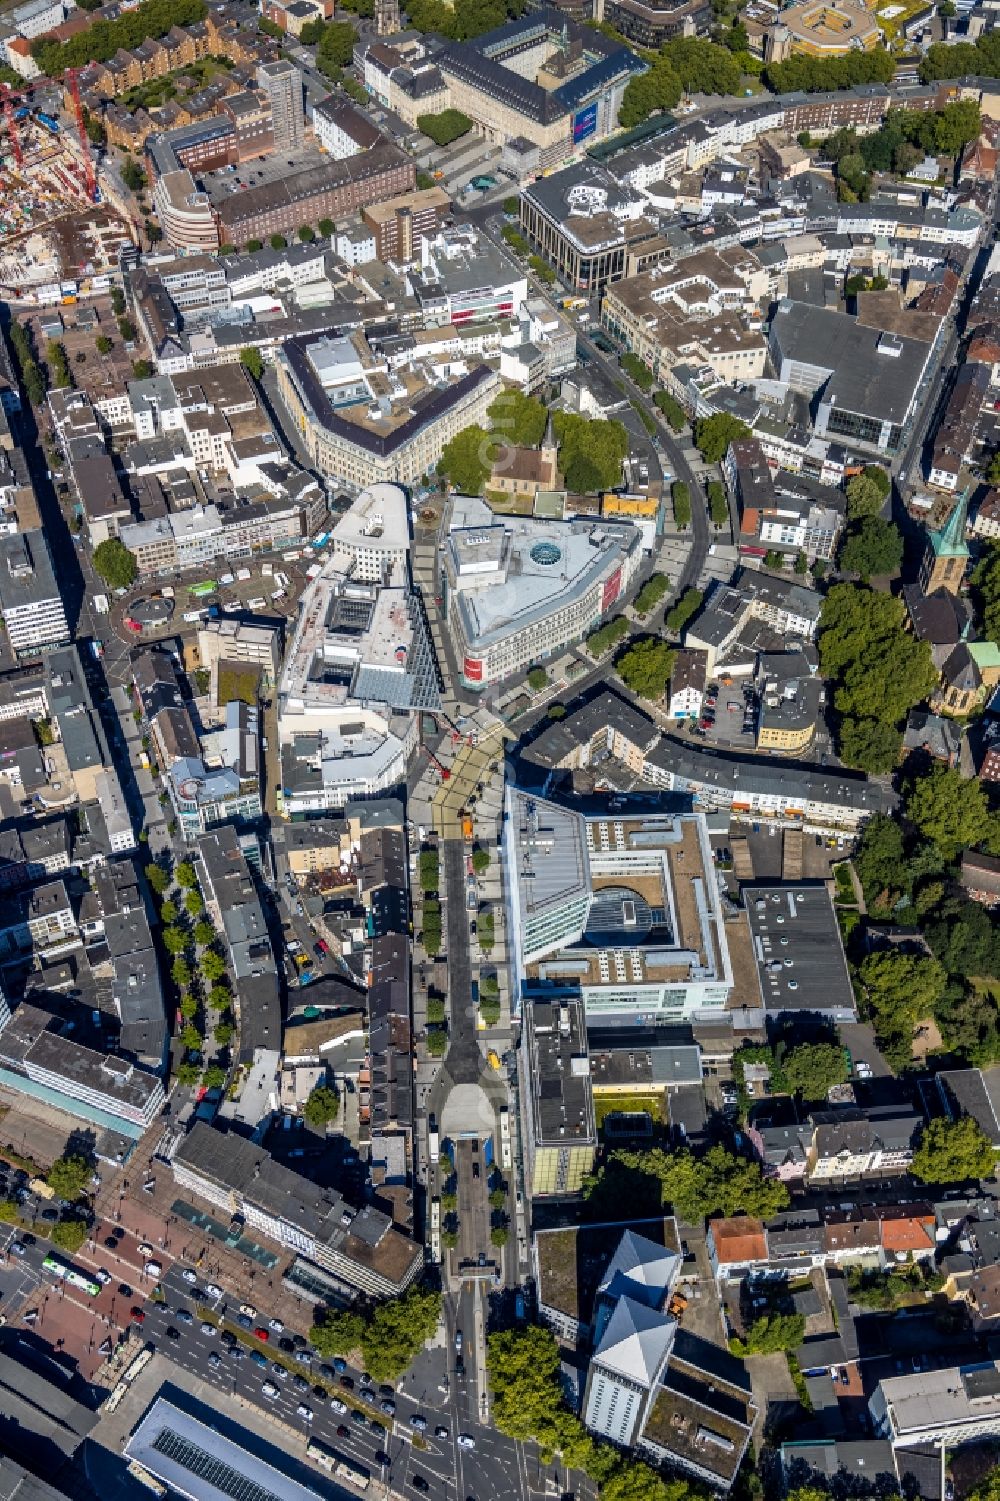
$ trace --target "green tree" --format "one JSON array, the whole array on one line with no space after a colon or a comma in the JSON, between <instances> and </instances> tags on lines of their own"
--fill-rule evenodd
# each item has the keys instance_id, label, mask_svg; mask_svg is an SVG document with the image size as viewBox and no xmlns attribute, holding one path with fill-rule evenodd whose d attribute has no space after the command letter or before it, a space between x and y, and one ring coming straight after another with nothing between
<instances>
[{"instance_id":1,"label":"green tree","mask_svg":"<svg viewBox=\"0 0 1000 1501\"><path fill-rule=\"evenodd\" d=\"M938 960L930 957L910 955L897 950L873 952L863 960L858 971L868 1012L879 1036L902 1038L909 1043L914 1023L921 1017L932 1014L945 989L946 972Z\"/></svg>"},{"instance_id":2,"label":"green tree","mask_svg":"<svg viewBox=\"0 0 1000 1501\"><path fill-rule=\"evenodd\" d=\"M512 195L505 198L502 203L503 212L509 216L516 217L519 212L519 197L516 195Z\"/></svg>"},{"instance_id":3,"label":"green tree","mask_svg":"<svg viewBox=\"0 0 1000 1501\"><path fill-rule=\"evenodd\" d=\"M126 188L133 192L137 192L146 186L146 175L139 163L134 158L127 157L122 164L120 171L121 179Z\"/></svg>"},{"instance_id":4,"label":"green tree","mask_svg":"<svg viewBox=\"0 0 1000 1501\"><path fill-rule=\"evenodd\" d=\"M332 22L326 26L316 51L316 64L318 71L329 77L352 64L354 47L357 40L357 34L353 25L349 22Z\"/></svg>"},{"instance_id":5,"label":"green tree","mask_svg":"<svg viewBox=\"0 0 1000 1501\"><path fill-rule=\"evenodd\" d=\"M992 1178L996 1170L996 1153L989 1139L973 1116L964 1115L953 1121L940 1117L932 1120L925 1127L913 1156L911 1173L921 1181L936 1184L950 1184Z\"/></svg>"},{"instance_id":6,"label":"green tree","mask_svg":"<svg viewBox=\"0 0 1000 1501\"><path fill-rule=\"evenodd\" d=\"M112 589L127 588L135 581L137 570L136 562L133 555L118 538L109 538L99 543L93 554L93 565L102 578Z\"/></svg>"},{"instance_id":7,"label":"green tree","mask_svg":"<svg viewBox=\"0 0 1000 1501\"><path fill-rule=\"evenodd\" d=\"M7 1223L18 1223L20 1216L20 1209L15 1199L0 1199L0 1222Z\"/></svg>"},{"instance_id":8,"label":"green tree","mask_svg":"<svg viewBox=\"0 0 1000 1501\"><path fill-rule=\"evenodd\" d=\"M226 974L226 967L225 962L218 953L210 949L201 956L201 969L204 976L210 983L219 980Z\"/></svg>"},{"instance_id":9,"label":"green tree","mask_svg":"<svg viewBox=\"0 0 1000 1501\"><path fill-rule=\"evenodd\" d=\"M193 864L187 860L182 860L176 867L175 876L178 884L185 889L192 889L198 885L197 875Z\"/></svg>"},{"instance_id":10,"label":"green tree","mask_svg":"<svg viewBox=\"0 0 1000 1501\"><path fill-rule=\"evenodd\" d=\"M618 1152L611 1155L624 1166L659 1179L664 1203L670 1203L683 1220L694 1224L715 1213L730 1215L741 1213L768 1219L788 1203L787 1187L778 1180L765 1178L758 1163L735 1155L719 1144L699 1156L686 1149L670 1153L659 1148L643 1153Z\"/></svg>"},{"instance_id":11,"label":"green tree","mask_svg":"<svg viewBox=\"0 0 1000 1501\"><path fill-rule=\"evenodd\" d=\"M897 726L885 724L875 719L863 719L845 718L840 722L838 736L839 753L845 765L877 776L892 771L898 763L902 747L902 732Z\"/></svg>"},{"instance_id":12,"label":"green tree","mask_svg":"<svg viewBox=\"0 0 1000 1501\"><path fill-rule=\"evenodd\" d=\"M804 552L800 551L796 555L793 566L793 569L796 575L803 576L808 572L809 567L808 558Z\"/></svg>"},{"instance_id":13,"label":"green tree","mask_svg":"<svg viewBox=\"0 0 1000 1501\"><path fill-rule=\"evenodd\" d=\"M492 1398L491 1418L495 1427L508 1436L520 1441L535 1440L542 1442L555 1429L561 1408L559 1349L553 1334L543 1326L530 1325L517 1330L491 1333L487 1341L487 1359Z\"/></svg>"},{"instance_id":14,"label":"green tree","mask_svg":"<svg viewBox=\"0 0 1000 1501\"><path fill-rule=\"evenodd\" d=\"M439 147L446 146L465 135L472 129L473 120L459 110L450 108L436 114L423 114L416 117L417 128L426 135Z\"/></svg>"},{"instance_id":15,"label":"green tree","mask_svg":"<svg viewBox=\"0 0 1000 1501\"><path fill-rule=\"evenodd\" d=\"M910 708L930 695L938 679L928 643L917 640L904 630L905 606L901 600L850 584L839 584L830 589L822 604L819 645L822 675L835 680L834 706L847 718L875 719L888 724L899 724Z\"/></svg>"},{"instance_id":16,"label":"green tree","mask_svg":"<svg viewBox=\"0 0 1000 1501\"><path fill-rule=\"evenodd\" d=\"M661 59L654 62L648 71L630 80L624 92L618 118L619 124L626 129L632 129L643 123L654 113L674 108L679 102L682 94L681 82L668 62Z\"/></svg>"},{"instance_id":17,"label":"green tree","mask_svg":"<svg viewBox=\"0 0 1000 1501\"><path fill-rule=\"evenodd\" d=\"M325 217L320 219L317 226L320 234L323 238L329 238L334 234L336 227L335 222L329 218Z\"/></svg>"},{"instance_id":18,"label":"green tree","mask_svg":"<svg viewBox=\"0 0 1000 1501\"><path fill-rule=\"evenodd\" d=\"M188 992L181 997L178 1009L182 1018L186 1020L191 1020L197 1015L199 1007L199 1002L195 996Z\"/></svg>"},{"instance_id":19,"label":"green tree","mask_svg":"<svg viewBox=\"0 0 1000 1501\"><path fill-rule=\"evenodd\" d=\"M746 423L726 413L717 413L709 417L697 419L694 425L694 442L706 463L720 463L732 442L751 436L751 430Z\"/></svg>"},{"instance_id":20,"label":"green tree","mask_svg":"<svg viewBox=\"0 0 1000 1501\"><path fill-rule=\"evenodd\" d=\"M133 375L138 380L145 380L150 378L154 373L154 368L151 362L145 359L140 359L133 362Z\"/></svg>"},{"instance_id":21,"label":"green tree","mask_svg":"<svg viewBox=\"0 0 1000 1501\"><path fill-rule=\"evenodd\" d=\"M783 1060L784 1073L790 1090L801 1095L808 1102L824 1101L833 1086L847 1082L847 1066L843 1049L835 1043L813 1043L804 1043L790 1050Z\"/></svg>"},{"instance_id":22,"label":"green tree","mask_svg":"<svg viewBox=\"0 0 1000 1501\"><path fill-rule=\"evenodd\" d=\"M336 1090L326 1085L317 1085L310 1094L303 1109L304 1118L309 1125L317 1129L324 1128L338 1117L340 1105L339 1095Z\"/></svg>"},{"instance_id":23,"label":"green tree","mask_svg":"<svg viewBox=\"0 0 1000 1501\"><path fill-rule=\"evenodd\" d=\"M98 353L102 355L109 354L113 346L113 342L107 335L99 335L95 341L95 347Z\"/></svg>"},{"instance_id":24,"label":"green tree","mask_svg":"<svg viewBox=\"0 0 1000 1501\"><path fill-rule=\"evenodd\" d=\"M196 918L200 915L204 907L204 901L199 890L193 889L187 892L184 899L184 906L186 911L189 916Z\"/></svg>"},{"instance_id":25,"label":"green tree","mask_svg":"<svg viewBox=\"0 0 1000 1501\"><path fill-rule=\"evenodd\" d=\"M928 773L915 780L906 793L904 806L907 817L947 860L954 859L962 849L976 846L985 838L991 826L991 817L984 789L978 780L964 778L958 770L936 764Z\"/></svg>"},{"instance_id":26,"label":"green tree","mask_svg":"<svg viewBox=\"0 0 1000 1501\"><path fill-rule=\"evenodd\" d=\"M227 1047L231 1042L235 1033L234 1025L228 1021L222 1021L216 1025L213 1031L213 1036L214 1040L219 1047Z\"/></svg>"},{"instance_id":27,"label":"green tree","mask_svg":"<svg viewBox=\"0 0 1000 1501\"><path fill-rule=\"evenodd\" d=\"M755 1320L747 1330L745 1339L734 1338L730 1343L734 1353L743 1356L793 1351L802 1341L805 1329L805 1317L797 1314L771 1313Z\"/></svg>"},{"instance_id":28,"label":"green tree","mask_svg":"<svg viewBox=\"0 0 1000 1501\"><path fill-rule=\"evenodd\" d=\"M676 36L665 43L660 53L671 65L687 93L728 95L740 93L742 86L741 67L729 49L705 38Z\"/></svg>"},{"instance_id":29,"label":"green tree","mask_svg":"<svg viewBox=\"0 0 1000 1501\"><path fill-rule=\"evenodd\" d=\"M204 1040L198 1028L189 1022L182 1030L180 1034L180 1039L184 1047L190 1051L202 1051Z\"/></svg>"},{"instance_id":30,"label":"green tree","mask_svg":"<svg viewBox=\"0 0 1000 1501\"><path fill-rule=\"evenodd\" d=\"M192 1061L184 1060L177 1069L176 1078L179 1085L190 1087L194 1086L200 1078L201 1072L200 1067Z\"/></svg>"},{"instance_id":31,"label":"green tree","mask_svg":"<svg viewBox=\"0 0 1000 1501\"><path fill-rule=\"evenodd\" d=\"M885 497L878 485L865 471L854 476L847 484L846 491L848 522L855 522L865 518L875 516L881 511Z\"/></svg>"},{"instance_id":32,"label":"green tree","mask_svg":"<svg viewBox=\"0 0 1000 1501\"><path fill-rule=\"evenodd\" d=\"M840 549L839 564L844 571L857 573L866 583L871 577L896 576L901 568L903 553L903 539L897 527L880 516L865 516L851 527Z\"/></svg>"},{"instance_id":33,"label":"green tree","mask_svg":"<svg viewBox=\"0 0 1000 1501\"><path fill-rule=\"evenodd\" d=\"M206 947L214 942L216 936L214 927L206 918L195 924L193 931L194 940L200 949Z\"/></svg>"},{"instance_id":34,"label":"green tree","mask_svg":"<svg viewBox=\"0 0 1000 1501\"><path fill-rule=\"evenodd\" d=\"M225 1012L232 1002L232 995L227 983L217 984L212 986L209 992L207 1003L217 1010Z\"/></svg>"},{"instance_id":35,"label":"green tree","mask_svg":"<svg viewBox=\"0 0 1000 1501\"><path fill-rule=\"evenodd\" d=\"M439 1291L418 1285L412 1287L401 1297L377 1306L364 1326L361 1343L366 1368L376 1382L395 1381L412 1363L415 1358L437 1331L441 1313L441 1295Z\"/></svg>"},{"instance_id":36,"label":"green tree","mask_svg":"<svg viewBox=\"0 0 1000 1501\"><path fill-rule=\"evenodd\" d=\"M162 934L164 946L169 953L176 956L184 953L188 945L188 939L184 932L174 924L163 929Z\"/></svg>"},{"instance_id":37,"label":"green tree","mask_svg":"<svg viewBox=\"0 0 1000 1501\"><path fill-rule=\"evenodd\" d=\"M314 1322L310 1334L310 1342L323 1358L328 1359L339 1356L346 1356L359 1349L365 1325L364 1317L359 1313L348 1310L338 1310L321 1307L314 1312Z\"/></svg>"},{"instance_id":38,"label":"green tree","mask_svg":"<svg viewBox=\"0 0 1000 1501\"><path fill-rule=\"evenodd\" d=\"M651 389L654 378L649 368L634 353L628 352L622 355L619 362L622 370L626 373L641 390L647 392Z\"/></svg>"},{"instance_id":39,"label":"green tree","mask_svg":"<svg viewBox=\"0 0 1000 1501\"><path fill-rule=\"evenodd\" d=\"M515 390L503 391L491 404L487 412L493 433L509 445L536 448L542 443L548 419L548 412L543 402Z\"/></svg>"},{"instance_id":40,"label":"green tree","mask_svg":"<svg viewBox=\"0 0 1000 1501\"><path fill-rule=\"evenodd\" d=\"M683 408L677 399L666 391L659 391L654 394L653 400L674 432L681 432L686 424L686 415Z\"/></svg>"},{"instance_id":41,"label":"green tree","mask_svg":"<svg viewBox=\"0 0 1000 1501\"><path fill-rule=\"evenodd\" d=\"M426 1035L426 1047L430 1056L436 1058L443 1057L447 1051L448 1045L448 1035L445 1028L428 1028Z\"/></svg>"},{"instance_id":42,"label":"green tree","mask_svg":"<svg viewBox=\"0 0 1000 1501\"><path fill-rule=\"evenodd\" d=\"M662 698L670 681L674 652L666 642L649 637L634 642L624 650L615 663L615 669L627 687L639 696L654 701Z\"/></svg>"},{"instance_id":43,"label":"green tree","mask_svg":"<svg viewBox=\"0 0 1000 1501\"><path fill-rule=\"evenodd\" d=\"M496 1247L502 1247L506 1245L509 1238L509 1228L505 1225L494 1225L491 1229L490 1234L491 1244Z\"/></svg>"},{"instance_id":44,"label":"green tree","mask_svg":"<svg viewBox=\"0 0 1000 1501\"><path fill-rule=\"evenodd\" d=\"M654 610L670 589L670 580L665 574L654 573L643 586L636 597L634 604L635 613L644 617Z\"/></svg>"},{"instance_id":45,"label":"green tree","mask_svg":"<svg viewBox=\"0 0 1000 1501\"><path fill-rule=\"evenodd\" d=\"M497 453L498 442L479 425L472 425L462 430L444 446L438 466L438 472L447 478L451 485L461 494L480 495Z\"/></svg>"},{"instance_id":46,"label":"green tree","mask_svg":"<svg viewBox=\"0 0 1000 1501\"><path fill-rule=\"evenodd\" d=\"M316 237L315 230L309 225L301 225L297 232L297 237L301 243L307 244L314 242Z\"/></svg>"},{"instance_id":47,"label":"green tree","mask_svg":"<svg viewBox=\"0 0 1000 1501\"><path fill-rule=\"evenodd\" d=\"M263 374L263 359L260 349L254 346L248 346L240 350L240 363L256 381L261 381Z\"/></svg>"},{"instance_id":48,"label":"green tree","mask_svg":"<svg viewBox=\"0 0 1000 1501\"><path fill-rule=\"evenodd\" d=\"M592 420L571 412L554 412L553 429L559 448L560 467L570 490L580 494L616 488L621 482L622 464L629 447L627 431L621 422Z\"/></svg>"},{"instance_id":49,"label":"green tree","mask_svg":"<svg viewBox=\"0 0 1000 1501\"><path fill-rule=\"evenodd\" d=\"M548 674L544 668L540 666L534 666L527 672L527 684L534 692L538 692L545 688L549 682Z\"/></svg>"},{"instance_id":50,"label":"green tree","mask_svg":"<svg viewBox=\"0 0 1000 1501\"><path fill-rule=\"evenodd\" d=\"M227 1070L219 1064L213 1064L206 1068L202 1076L202 1083L206 1089L222 1089L227 1081Z\"/></svg>"},{"instance_id":51,"label":"green tree","mask_svg":"<svg viewBox=\"0 0 1000 1501\"><path fill-rule=\"evenodd\" d=\"M179 910L177 905L173 900L165 899L160 906L160 917L163 924L169 926L175 924L179 914Z\"/></svg>"},{"instance_id":52,"label":"green tree","mask_svg":"<svg viewBox=\"0 0 1000 1501\"><path fill-rule=\"evenodd\" d=\"M89 1235L86 1221L76 1216L59 1220L52 1228L50 1235L53 1246L71 1255L80 1250Z\"/></svg>"},{"instance_id":53,"label":"green tree","mask_svg":"<svg viewBox=\"0 0 1000 1501\"><path fill-rule=\"evenodd\" d=\"M270 236L269 243L271 248L275 251L287 248L287 240L283 234L276 232Z\"/></svg>"},{"instance_id":54,"label":"green tree","mask_svg":"<svg viewBox=\"0 0 1000 1501\"><path fill-rule=\"evenodd\" d=\"M968 142L974 140L980 135L981 119L979 104L975 99L952 101L935 114L934 141L936 150L942 155L957 156Z\"/></svg>"},{"instance_id":55,"label":"green tree","mask_svg":"<svg viewBox=\"0 0 1000 1501\"><path fill-rule=\"evenodd\" d=\"M159 865L152 865L147 868L147 877L150 887L155 894L161 895L170 887L170 876Z\"/></svg>"},{"instance_id":56,"label":"green tree","mask_svg":"<svg viewBox=\"0 0 1000 1501\"><path fill-rule=\"evenodd\" d=\"M703 602L703 595L701 591L693 587L689 587L666 615L665 623L668 629L680 635L688 623L699 611Z\"/></svg>"},{"instance_id":57,"label":"green tree","mask_svg":"<svg viewBox=\"0 0 1000 1501\"><path fill-rule=\"evenodd\" d=\"M687 483L683 481L677 480L672 483L671 490L671 498L673 507L675 524L680 529L686 529L691 523L692 513L690 489Z\"/></svg>"},{"instance_id":58,"label":"green tree","mask_svg":"<svg viewBox=\"0 0 1000 1501\"><path fill-rule=\"evenodd\" d=\"M720 481L710 481L706 488L706 493L709 504L710 516L713 525L720 527L729 524L729 511L724 487Z\"/></svg>"},{"instance_id":59,"label":"green tree","mask_svg":"<svg viewBox=\"0 0 1000 1501\"><path fill-rule=\"evenodd\" d=\"M183 957L179 956L174 959L171 969L171 976L175 984L181 990L186 989L191 983L192 976L190 965Z\"/></svg>"},{"instance_id":60,"label":"green tree","mask_svg":"<svg viewBox=\"0 0 1000 1501\"><path fill-rule=\"evenodd\" d=\"M47 1184L60 1199L72 1202L80 1198L92 1175L92 1167L87 1158L78 1152L64 1155L53 1164L46 1177Z\"/></svg>"},{"instance_id":61,"label":"green tree","mask_svg":"<svg viewBox=\"0 0 1000 1501\"><path fill-rule=\"evenodd\" d=\"M479 845L473 850L472 857L473 870L478 875L483 875L490 868L491 858L489 851Z\"/></svg>"}]
</instances>

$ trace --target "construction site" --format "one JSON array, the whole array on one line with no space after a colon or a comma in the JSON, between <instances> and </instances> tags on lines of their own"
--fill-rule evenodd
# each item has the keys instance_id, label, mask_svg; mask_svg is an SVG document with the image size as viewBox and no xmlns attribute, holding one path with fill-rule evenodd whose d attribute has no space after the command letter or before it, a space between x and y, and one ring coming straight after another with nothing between
<instances>
[{"instance_id":1,"label":"construction site","mask_svg":"<svg viewBox=\"0 0 1000 1501\"><path fill-rule=\"evenodd\" d=\"M78 282L117 265L119 247L134 240L134 231L109 205L100 203L94 163L80 108L75 129L41 107L29 92L16 93L5 87L0 95L5 129L0 144L0 295L29 300L52 300L68 278Z\"/></svg>"}]
</instances>

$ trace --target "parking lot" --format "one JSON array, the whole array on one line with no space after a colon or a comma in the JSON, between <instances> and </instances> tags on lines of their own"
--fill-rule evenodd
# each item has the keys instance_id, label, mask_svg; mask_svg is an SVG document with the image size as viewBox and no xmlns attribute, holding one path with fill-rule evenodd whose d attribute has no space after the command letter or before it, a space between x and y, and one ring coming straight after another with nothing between
<instances>
[{"instance_id":1,"label":"parking lot","mask_svg":"<svg viewBox=\"0 0 1000 1501\"><path fill-rule=\"evenodd\" d=\"M708 743L719 747L752 750L755 743L757 696L751 684L718 685L713 683L707 686L701 718L697 723L697 731Z\"/></svg>"}]
</instances>

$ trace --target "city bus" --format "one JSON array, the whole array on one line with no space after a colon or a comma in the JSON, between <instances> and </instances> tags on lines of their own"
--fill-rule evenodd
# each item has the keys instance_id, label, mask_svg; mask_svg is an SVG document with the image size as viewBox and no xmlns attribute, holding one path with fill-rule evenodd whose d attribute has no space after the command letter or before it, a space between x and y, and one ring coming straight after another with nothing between
<instances>
[{"instance_id":1,"label":"city bus","mask_svg":"<svg viewBox=\"0 0 1000 1501\"><path fill-rule=\"evenodd\" d=\"M205 580L189 587L188 593L193 597L200 598L217 592L217 582L213 580Z\"/></svg>"},{"instance_id":2,"label":"city bus","mask_svg":"<svg viewBox=\"0 0 1000 1501\"><path fill-rule=\"evenodd\" d=\"M55 1277L63 1279L66 1283L86 1293L92 1297L97 1297L101 1291L101 1285L96 1281L71 1268L50 1255L43 1260L43 1269Z\"/></svg>"},{"instance_id":3,"label":"city bus","mask_svg":"<svg viewBox=\"0 0 1000 1501\"><path fill-rule=\"evenodd\" d=\"M337 1478L350 1484L362 1491L367 1490L370 1482L370 1475L368 1471L350 1461L332 1447L320 1440L311 1437L306 1449L307 1456Z\"/></svg>"}]
</instances>

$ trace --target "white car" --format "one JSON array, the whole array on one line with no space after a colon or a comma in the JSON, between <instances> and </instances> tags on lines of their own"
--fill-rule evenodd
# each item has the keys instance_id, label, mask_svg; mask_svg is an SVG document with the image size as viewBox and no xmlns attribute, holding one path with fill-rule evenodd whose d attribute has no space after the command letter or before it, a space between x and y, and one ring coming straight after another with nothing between
<instances>
[{"instance_id":1,"label":"white car","mask_svg":"<svg viewBox=\"0 0 1000 1501\"><path fill-rule=\"evenodd\" d=\"M299 1403L296 1410L298 1416L308 1422L313 1421L313 1410L304 1403Z\"/></svg>"},{"instance_id":2,"label":"white car","mask_svg":"<svg viewBox=\"0 0 1000 1501\"><path fill-rule=\"evenodd\" d=\"M241 1304L239 1308L239 1312L250 1319L256 1319L256 1309L252 1305L246 1304Z\"/></svg>"},{"instance_id":3,"label":"white car","mask_svg":"<svg viewBox=\"0 0 1000 1501\"><path fill-rule=\"evenodd\" d=\"M279 1394L279 1388L271 1382L268 1381L262 1384L262 1391L263 1395L272 1400L276 1399Z\"/></svg>"},{"instance_id":4,"label":"white car","mask_svg":"<svg viewBox=\"0 0 1000 1501\"><path fill-rule=\"evenodd\" d=\"M873 1071L870 1064L864 1061L858 1061L855 1066L855 1071L858 1078L862 1080L873 1078Z\"/></svg>"},{"instance_id":5,"label":"white car","mask_svg":"<svg viewBox=\"0 0 1000 1501\"><path fill-rule=\"evenodd\" d=\"M283 1332L284 1328L283 1322L277 1318L271 1318L268 1326L270 1330L279 1333Z\"/></svg>"},{"instance_id":6,"label":"white car","mask_svg":"<svg viewBox=\"0 0 1000 1501\"><path fill-rule=\"evenodd\" d=\"M347 1404L340 1399L335 1397L330 1399L330 1406L332 1410L339 1415L347 1414Z\"/></svg>"},{"instance_id":7,"label":"white car","mask_svg":"<svg viewBox=\"0 0 1000 1501\"><path fill-rule=\"evenodd\" d=\"M144 1264L144 1272L147 1276L160 1278L162 1272L162 1266L158 1261L150 1260Z\"/></svg>"},{"instance_id":8,"label":"white car","mask_svg":"<svg viewBox=\"0 0 1000 1501\"><path fill-rule=\"evenodd\" d=\"M194 1269L190 1268L183 1269L182 1276L184 1281L189 1284L194 1284L197 1280L197 1274Z\"/></svg>"},{"instance_id":9,"label":"white car","mask_svg":"<svg viewBox=\"0 0 1000 1501\"><path fill-rule=\"evenodd\" d=\"M223 1295L223 1289L214 1283L209 1283L206 1288L206 1296L216 1300L220 1299Z\"/></svg>"},{"instance_id":10,"label":"white car","mask_svg":"<svg viewBox=\"0 0 1000 1501\"><path fill-rule=\"evenodd\" d=\"M217 1332L216 1326L207 1321L203 1321L200 1326L201 1332L207 1336L214 1337Z\"/></svg>"},{"instance_id":11,"label":"white car","mask_svg":"<svg viewBox=\"0 0 1000 1501\"><path fill-rule=\"evenodd\" d=\"M460 1447L467 1450L475 1450L475 1441L472 1435L465 1433L458 1434L457 1442Z\"/></svg>"},{"instance_id":12,"label":"white car","mask_svg":"<svg viewBox=\"0 0 1000 1501\"><path fill-rule=\"evenodd\" d=\"M111 1274L105 1268L98 1268L95 1273L96 1280L102 1285L108 1285L112 1280Z\"/></svg>"}]
</instances>

